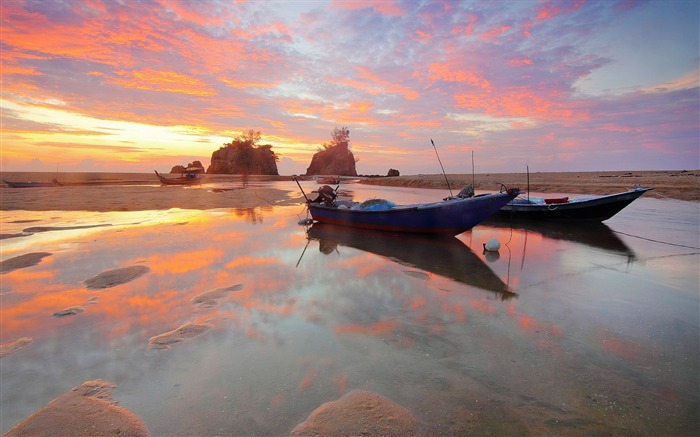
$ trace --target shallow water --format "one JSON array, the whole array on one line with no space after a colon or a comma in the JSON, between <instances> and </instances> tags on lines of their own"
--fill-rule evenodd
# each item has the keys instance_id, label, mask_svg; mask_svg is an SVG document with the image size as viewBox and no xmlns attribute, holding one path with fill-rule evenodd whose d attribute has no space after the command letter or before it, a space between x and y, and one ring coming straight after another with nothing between
<instances>
[{"instance_id":1,"label":"shallow water","mask_svg":"<svg viewBox=\"0 0 700 437\"><path fill-rule=\"evenodd\" d=\"M355 388L376 392L406 407L418 420L420 434L641 434L686 435L699 433L700 372L698 203L641 198L603 225L590 229L512 224L490 220L453 240L362 232L318 226L307 229L296 223L305 216L303 206L196 211L188 210L105 213L2 211L2 234L18 233L30 227L75 227L2 240L2 260L33 251L52 253L36 265L0 275L1 343L27 336L34 340L29 346L2 359L0 369L0 431L4 432L63 393L85 381L100 378L117 383L113 397L144 420L153 435L286 435L317 407ZM402 203L420 202L447 195L441 191L348 185L341 188L343 195L360 200L378 196ZM146 265L151 271L131 282L101 290L88 290L83 281L105 271L135 265ZM149 339L189 322L212 325L211 330L162 350L148 349ZM241 284L210 307L196 307L190 299L207 291ZM482 245L493 237L502 244L498 254L483 254ZM58 318L51 314L73 306L85 308L77 315ZM287 181L270 185L293 189ZM307 194L318 186L305 182Z\"/></svg>"}]
</instances>

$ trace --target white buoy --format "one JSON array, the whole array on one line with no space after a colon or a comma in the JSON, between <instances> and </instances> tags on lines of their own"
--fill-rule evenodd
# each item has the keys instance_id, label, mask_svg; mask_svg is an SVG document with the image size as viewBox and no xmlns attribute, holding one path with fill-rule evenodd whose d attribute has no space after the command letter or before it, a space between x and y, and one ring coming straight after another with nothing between
<instances>
[{"instance_id":1,"label":"white buoy","mask_svg":"<svg viewBox=\"0 0 700 437\"><path fill-rule=\"evenodd\" d=\"M500 244L498 240L496 239L489 239L484 245L484 250L490 252L498 252L500 248Z\"/></svg>"}]
</instances>

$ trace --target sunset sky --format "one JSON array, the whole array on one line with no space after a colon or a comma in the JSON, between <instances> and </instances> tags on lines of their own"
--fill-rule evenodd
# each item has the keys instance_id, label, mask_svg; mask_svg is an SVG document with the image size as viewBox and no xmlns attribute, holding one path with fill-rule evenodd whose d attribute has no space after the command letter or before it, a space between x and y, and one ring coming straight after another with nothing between
<instances>
[{"instance_id":1,"label":"sunset sky","mask_svg":"<svg viewBox=\"0 0 700 437\"><path fill-rule=\"evenodd\" d=\"M1 43L2 171L71 171L150 172L198 160L208 167L212 153L245 130L256 129L279 156L279 174L304 174L313 155L338 125L350 128L350 143L360 174L385 174L391 167L405 174L441 172L430 138L434 140L447 173L471 173L473 152L477 173L550 171L700 169L699 1L694 1L364 1L191 1L143 0L101 1L1 0Z\"/></svg>"}]
</instances>

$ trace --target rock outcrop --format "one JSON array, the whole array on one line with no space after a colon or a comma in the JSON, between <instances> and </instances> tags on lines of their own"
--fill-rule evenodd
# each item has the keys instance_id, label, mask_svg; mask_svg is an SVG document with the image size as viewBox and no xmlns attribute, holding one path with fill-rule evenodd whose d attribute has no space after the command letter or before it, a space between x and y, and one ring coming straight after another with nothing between
<instances>
[{"instance_id":1,"label":"rock outcrop","mask_svg":"<svg viewBox=\"0 0 700 437\"><path fill-rule=\"evenodd\" d=\"M196 160L186 166L178 165L172 167L170 173L183 173L189 171L195 173L204 173L204 167L200 161ZM194 169L201 169L199 170L192 170Z\"/></svg>"},{"instance_id":2,"label":"rock outcrop","mask_svg":"<svg viewBox=\"0 0 700 437\"><path fill-rule=\"evenodd\" d=\"M261 175L279 175L276 163L277 158L270 145L264 145L256 147L243 143L239 143L233 142L212 153L211 164L206 171L207 174L238 174Z\"/></svg>"},{"instance_id":3,"label":"rock outcrop","mask_svg":"<svg viewBox=\"0 0 700 437\"><path fill-rule=\"evenodd\" d=\"M400 174L399 170L394 169L390 169L387 174L388 177L399 177L400 175Z\"/></svg>"},{"instance_id":4,"label":"rock outcrop","mask_svg":"<svg viewBox=\"0 0 700 437\"><path fill-rule=\"evenodd\" d=\"M344 142L327 148L316 153L313 157L311 163L306 172L306 176L315 175L357 176L356 167L356 162L353 153L349 150L348 143Z\"/></svg>"}]
</instances>

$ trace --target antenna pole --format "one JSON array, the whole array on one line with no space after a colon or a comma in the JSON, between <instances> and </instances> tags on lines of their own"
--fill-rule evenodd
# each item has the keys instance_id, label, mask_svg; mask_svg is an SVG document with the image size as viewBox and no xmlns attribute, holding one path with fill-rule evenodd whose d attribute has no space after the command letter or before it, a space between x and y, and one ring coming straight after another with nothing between
<instances>
[{"instance_id":1,"label":"antenna pole","mask_svg":"<svg viewBox=\"0 0 700 437\"><path fill-rule=\"evenodd\" d=\"M432 139L431 138L431 142L434 148L440 165L447 184L448 190L450 191L450 195L451 197L453 196L448 179L445 172L444 168L442 164L436 147Z\"/></svg>"},{"instance_id":2,"label":"antenna pole","mask_svg":"<svg viewBox=\"0 0 700 437\"><path fill-rule=\"evenodd\" d=\"M526 165L527 173L527 181L528 201L529 203L530 198L529 193L530 195L530 186L529 169L529 165Z\"/></svg>"},{"instance_id":3,"label":"antenna pole","mask_svg":"<svg viewBox=\"0 0 700 437\"><path fill-rule=\"evenodd\" d=\"M475 180L474 163L474 152L472 149L472 188L475 189Z\"/></svg>"}]
</instances>

